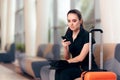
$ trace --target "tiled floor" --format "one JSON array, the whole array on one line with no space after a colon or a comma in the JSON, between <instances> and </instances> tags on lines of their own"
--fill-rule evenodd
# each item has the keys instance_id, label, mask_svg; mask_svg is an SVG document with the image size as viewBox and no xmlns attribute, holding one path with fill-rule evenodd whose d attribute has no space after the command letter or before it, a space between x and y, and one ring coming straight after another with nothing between
<instances>
[{"instance_id":1,"label":"tiled floor","mask_svg":"<svg viewBox=\"0 0 120 80\"><path fill-rule=\"evenodd\" d=\"M16 71L14 66L8 66L11 64L1 64L0 62L0 80L34 80L32 78L28 77L25 75L23 75L23 74Z\"/></svg>"}]
</instances>

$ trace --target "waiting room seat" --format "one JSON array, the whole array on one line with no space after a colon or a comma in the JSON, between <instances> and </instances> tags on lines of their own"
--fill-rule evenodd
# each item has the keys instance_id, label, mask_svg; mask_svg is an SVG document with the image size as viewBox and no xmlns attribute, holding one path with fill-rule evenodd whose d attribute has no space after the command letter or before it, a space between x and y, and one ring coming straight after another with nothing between
<instances>
[{"instance_id":1,"label":"waiting room seat","mask_svg":"<svg viewBox=\"0 0 120 80\"><path fill-rule=\"evenodd\" d=\"M39 48L38 47L38 51L37 56L40 57L47 59L45 60L47 61L33 61L32 64L32 68L34 72L36 78L41 78L41 80L45 80L45 78L48 78L50 74L48 73L50 72L49 65L49 61L48 60L60 60L60 45L58 44L41 44ZM47 72L48 72L45 77L44 78L44 74ZM44 68L45 70L46 71L43 70Z\"/></svg>"},{"instance_id":2,"label":"waiting room seat","mask_svg":"<svg viewBox=\"0 0 120 80\"><path fill-rule=\"evenodd\" d=\"M40 79L42 75L40 75L41 71L41 69L45 67L46 68L45 66L49 66L49 60L59 60L60 58L60 45L58 44L52 44L49 43L45 44L40 44L37 50L38 50L36 56L32 57L30 56L24 55L24 58L23 56L19 62L20 64L21 62L20 67L23 73L26 73L35 78L35 80L39 80L38 79L42 80ZM41 72L44 73L45 73L45 71ZM49 69L46 70L51 71Z\"/></svg>"},{"instance_id":3,"label":"waiting room seat","mask_svg":"<svg viewBox=\"0 0 120 80\"><path fill-rule=\"evenodd\" d=\"M15 44L14 43L10 44L9 50L8 48L6 52L4 52L0 53L0 62L9 63L16 61L15 60ZM9 46L8 44L7 46Z\"/></svg>"}]
</instances>

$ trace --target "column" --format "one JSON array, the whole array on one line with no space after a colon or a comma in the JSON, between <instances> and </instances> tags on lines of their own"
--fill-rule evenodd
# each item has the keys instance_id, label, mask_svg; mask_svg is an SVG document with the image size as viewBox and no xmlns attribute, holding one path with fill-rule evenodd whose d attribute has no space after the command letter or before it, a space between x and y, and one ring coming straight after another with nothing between
<instances>
[{"instance_id":1,"label":"column","mask_svg":"<svg viewBox=\"0 0 120 80\"><path fill-rule=\"evenodd\" d=\"M7 27L6 29L7 25L7 1L9 0L1 0L0 6L3 8L0 9L1 11L0 10L1 15L0 13L1 17L0 16L1 24L1 32L0 30L1 34L1 49L4 50L6 43L6 34L7 30L6 32Z\"/></svg>"},{"instance_id":2,"label":"column","mask_svg":"<svg viewBox=\"0 0 120 80\"><path fill-rule=\"evenodd\" d=\"M25 27L25 44L26 52L25 50L26 54L26 55L31 56L35 56L35 48L36 50L35 46L36 36L35 37L36 33L35 35L36 31L36 7L35 0L24 0L24 13Z\"/></svg>"},{"instance_id":3,"label":"column","mask_svg":"<svg viewBox=\"0 0 120 80\"><path fill-rule=\"evenodd\" d=\"M7 8L8 6L7 11L8 9L7 16L7 32L6 39L7 41L5 42L9 43L13 43L15 40L14 41L15 37L14 35L15 33L15 16L16 4L16 0L7 0L8 2L7 1L8 5Z\"/></svg>"},{"instance_id":4,"label":"column","mask_svg":"<svg viewBox=\"0 0 120 80\"><path fill-rule=\"evenodd\" d=\"M53 28L54 34L53 32L54 36L54 43L57 44L59 43L59 40L57 39L60 39L58 35L59 34L58 31L58 4L57 6L58 2L57 0L54 0L53 5L54 3L53 8Z\"/></svg>"},{"instance_id":5,"label":"column","mask_svg":"<svg viewBox=\"0 0 120 80\"><path fill-rule=\"evenodd\" d=\"M102 29L101 22L100 9L100 1L98 0L94 0L94 9L95 13L94 11L95 17L95 28L100 29ZM101 43L101 39L100 35L101 37L100 33L94 33L95 35L95 39L97 43Z\"/></svg>"},{"instance_id":6,"label":"column","mask_svg":"<svg viewBox=\"0 0 120 80\"><path fill-rule=\"evenodd\" d=\"M120 32L119 34L120 30L120 14L119 16L120 12L120 3L119 5L120 1L120 0L100 0L100 5L101 19L101 24L103 27L104 33L104 37L103 38L105 43L112 43L110 42L116 43L120 42L120 37L119 36Z\"/></svg>"},{"instance_id":7,"label":"column","mask_svg":"<svg viewBox=\"0 0 120 80\"><path fill-rule=\"evenodd\" d=\"M49 8L50 4L49 6L49 0L37 0L37 23L36 36L36 50L40 44L45 44L43 43L47 44L48 42L48 36L49 24L49 20L48 22L49 18L49 14L51 14L49 12L50 8L49 10L50 6Z\"/></svg>"}]
</instances>

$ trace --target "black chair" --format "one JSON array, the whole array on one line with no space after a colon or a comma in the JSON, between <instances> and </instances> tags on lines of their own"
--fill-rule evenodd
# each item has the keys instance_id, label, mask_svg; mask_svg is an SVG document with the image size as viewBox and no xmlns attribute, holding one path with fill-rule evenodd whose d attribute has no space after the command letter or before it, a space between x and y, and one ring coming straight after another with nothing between
<instances>
[{"instance_id":1,"label":"black chair","mask_svg":"<svg viewBox=\"0 0 120 80\"><path fill-rule=\"evenodd\" d=\"M15 44L13 42L10 46L10 48L8 49L9 50L3 53L0 53L0 62L9 63L16 61L15 60Z\"/></svg>"}]
</instances>

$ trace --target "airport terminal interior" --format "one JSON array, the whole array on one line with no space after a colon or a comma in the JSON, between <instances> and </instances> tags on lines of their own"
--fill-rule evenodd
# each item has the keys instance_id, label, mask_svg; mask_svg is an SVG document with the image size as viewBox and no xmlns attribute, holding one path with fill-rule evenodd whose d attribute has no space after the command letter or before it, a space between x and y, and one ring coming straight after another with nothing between
<instances>
[{"instance_id":1,"label":"airport terminal interior","mask_svg":"<svg viewBox=\"0 0 120 80\"><path fill-rule=\"evenodd\" d=\"M104 55L103 66L106 70L114 72L117 76L117 80L120 80L120 36L119 38L120 30L120 0L0 0L0 80L54 80L54 75L55 71L49 69L49 65L48 60L50 60L57 59L55 60L63 59L63 48L61 44L61 38L65 33L67 29L67 12L71 9L78 9L81 13L83 17L84 24L84 28L88 31L89 31L94 28L95 29L102 29L103 31L103 50ZM100 35L96 33L95 32L94 37L99 46L100 43L101 45ZM98 54L96 54L97 58L96 60L98 65L100 64L98 59Z\"/></svg>"}]
</instances>

